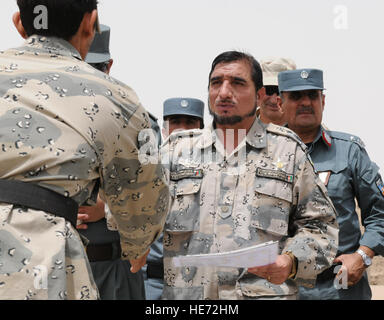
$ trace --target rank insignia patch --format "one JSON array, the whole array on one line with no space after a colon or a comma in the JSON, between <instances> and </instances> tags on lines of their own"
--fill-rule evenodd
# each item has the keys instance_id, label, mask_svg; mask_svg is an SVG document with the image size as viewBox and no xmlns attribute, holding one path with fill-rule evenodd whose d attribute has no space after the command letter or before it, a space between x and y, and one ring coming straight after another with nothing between
<instances>
[{"instance_id":1,"label":"rank insignia patch","mask_svg":"<svg viewBox=\"0 0 384 320\"><path fill-rule=\"evenodd\" d=\"M326 187L328 184L331 173L330 171L325 171L323 172L318 172L318 175L320 179L324 184Z\"/></svg>"},{"instance_id":2,"label":"rank insignia patch","mask_svg":"<svg viewBox=\"0 0 384 320\"><path fill-rule=\"evenodd\" d=\"M201 169L196 169L190 168L192 169L183 169L175 172L171 172L170 175L171 180L176 181L186 178L203 178L203 170Z\"/></svg>"},{"instance_id":3,"label":"rank insignia patch","mask_svg":"<svg viewBox=\"0 0 384 320\"><path fill-rule=\"evenodd\" d=\"M383 182L381 178L379 178L376 182L376 184L381 194L384 196L384 186Z\"/></svg>"},{"instance_id":4,"label":"rank insignia patch","mask_svg":"<svg viewBox=\"0 0 384 320\"><path fill-rule=\"evenodd\" d=\"M267 169L257 168L256 173L257 176L267 178L275 179L283 181L289 183L293 183L293 174L288 174L285 172L281 170L273 170Z\"/></svg>"}]
</instances>

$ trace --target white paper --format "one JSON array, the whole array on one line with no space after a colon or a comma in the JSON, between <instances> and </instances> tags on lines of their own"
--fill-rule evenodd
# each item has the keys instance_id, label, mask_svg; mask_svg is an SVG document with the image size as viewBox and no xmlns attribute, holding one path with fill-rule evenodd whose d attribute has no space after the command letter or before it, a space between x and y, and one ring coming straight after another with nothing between
<instances>
[{"instance_id":1,"label":"white paper","mask_svg":"<svg viewBox=\"0 0 384 320\"><path fill-rule=\"evenodd\" d=\"M181 256L174 257L172 260L174 267L195 266L200 266L207 267L205 266L227 267L246 268L269 265L275 262L278 254L278 241L271 241L262 244L237 250L220 253L205 254Z\"/></svg>"}]
</instances>

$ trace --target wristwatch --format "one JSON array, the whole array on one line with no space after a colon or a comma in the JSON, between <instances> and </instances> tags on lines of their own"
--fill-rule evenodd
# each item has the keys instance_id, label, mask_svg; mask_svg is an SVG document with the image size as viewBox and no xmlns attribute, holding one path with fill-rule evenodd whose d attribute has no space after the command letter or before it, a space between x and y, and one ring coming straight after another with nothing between
<instances>
[{"instance_id":1,"label":"wristwatch","mask_svg":"<svg viewBox=\"0 0 384 320\"><path fill-rule=\"evenodd\" d=\"M360 254L366 267L368 267L372 264L372 260L363 250L359 249L355 252L359 254Z\"/></svg>"}]
</instances>

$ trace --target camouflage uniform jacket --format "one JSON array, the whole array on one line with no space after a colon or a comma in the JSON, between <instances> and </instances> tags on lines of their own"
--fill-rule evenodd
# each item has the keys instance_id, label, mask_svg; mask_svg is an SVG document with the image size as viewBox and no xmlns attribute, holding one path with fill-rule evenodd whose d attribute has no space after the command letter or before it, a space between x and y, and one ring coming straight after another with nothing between
<instances>
[{"instance_id":1,"label":"camouflage uniform jacket","mask_svg":"<svg viewBox=\"0 0 384 320\"><path fill-rule=\"evenodd\" d=\"M306 147L293 132L288 129L270 124L266 126L257 119L243 141L229 156L224 156L222 144L212 128L201 130L191 130L173 134L162 146L163 155L169 153L171 208L166 221L164 236L164 299L246 299L269 298L296 298L297 285L313 286L318 273L330 266L336 254L338 242L338 228L335 216L335 210L324 186L314 172L313 165L306 154ZM295 279L288 280L281 285L273 285L266 280L249 273L244 268L174 267L171 260L174 256L225 252L259 244L268 241L278 241L281 252L291 251L298 258L298 270Z\"/></svg>"},{"instance_id":2,"label":"camouflage uniform jacket","mask_svg":"<svg viewBox=\"0 0 384 320\"><path fill-rule=\"evenodd\" d=\"M157 164L141 165L139 161L140 131L150 127L149 117L132 89L83 62L78 51L63 39L31 36L23 47L0 52L0 178L20 180L39 185L71 198L81 205L94 203L97 194L96 181L100 179L100 195L107 203L119 228L123 258L135 258L142 254L162 231L168 206L169 192L163 167ZM94 299L98 297L80 236L70 223L59 217L40 211L0 203L0 299Z\"/></svg>"}]
</instances>

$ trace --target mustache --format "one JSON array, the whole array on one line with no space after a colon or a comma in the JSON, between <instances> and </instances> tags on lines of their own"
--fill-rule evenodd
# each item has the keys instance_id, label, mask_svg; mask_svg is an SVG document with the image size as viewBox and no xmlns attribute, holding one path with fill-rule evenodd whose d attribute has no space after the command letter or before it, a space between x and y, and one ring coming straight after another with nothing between
<instances>
[{"instance_id":1,"label":"mustache","mask_svg":"<svg viewBox=\"0 0 384 320\"><path fill-rule=\"evenodd\" d=\"M312 107L308 106L302 106L298 108L296 112L296 115L298 115L306 113L314 114L314 111Z\"/></svg>"},{"instance_id":2,"label":"mustache","mask_svg":"<svg viewBox=\"0 0 384 320\"><path fill-rule=\"evenodd\" d=\"M220 100L215 104L228 104L235 105L235 102L230 99L222 99L224 100Z\"/></svg>"}]
</instances>

